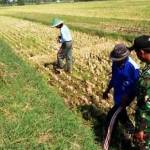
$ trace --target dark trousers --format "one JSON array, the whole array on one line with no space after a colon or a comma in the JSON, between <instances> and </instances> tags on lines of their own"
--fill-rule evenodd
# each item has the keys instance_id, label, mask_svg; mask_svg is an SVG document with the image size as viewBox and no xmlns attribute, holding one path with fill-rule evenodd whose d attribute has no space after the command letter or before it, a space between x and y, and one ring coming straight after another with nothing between
<instances>
[{"instance_id":1,"label":"dark trousers","mask_svg":"<svg viewBox=\"0 0 150 150\"><path fill-rule=\"evenodd\" d=\"M59 64L60 68L64 68L65 70L69 72L72 71L72 41L68 42L63 43L60 49L60 51L58 51L57 58L58 66ZM66 63L64 66L64 59L66 59Z\"/></svg>"},{"instance_id":2,"label":"dark trousers","mask_svg":"<svg viewBox=\"0 0 150 150\"><path fill-rule=\"evenodd\" d=\"M112 135L112 137L114 133L116 134L118 133L115 133L116 128L118 125L118 121L123 125L128 132L132 132L130 131L134 132L134 127L131 121L128 116L126 109L123 109L119 114L116 119L116 121L115 121L113 130ZM107 131L110 124L111 119L114 113L115 113L119 106L115 106L117 105L113 106L109 112L108 113L106 118L105 127L105 133L104 137L105 136L107 135Z\"/></svg>"}]
</instances>

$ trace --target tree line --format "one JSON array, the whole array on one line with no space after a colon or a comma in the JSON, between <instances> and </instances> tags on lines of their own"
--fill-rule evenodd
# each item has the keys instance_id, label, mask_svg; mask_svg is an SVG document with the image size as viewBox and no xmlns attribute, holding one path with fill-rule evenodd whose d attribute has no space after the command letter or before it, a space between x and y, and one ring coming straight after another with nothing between
<instances>
[{"instance_id":1,"label":"tree line","mask_svg":"<svg viewBox=\"0 0 150 150\"><path fill-rule=\"evenodd\" d=\"M9 6L14 5L18 5L33 4L37 4L50 3L57 2L55 3L66 2L73 2L88 1L96 1L94 0L0 0L0 4L3 5L11 5ZM106 0L98 0L101 1L108 1Z\"/></svg>"}]
</instances>

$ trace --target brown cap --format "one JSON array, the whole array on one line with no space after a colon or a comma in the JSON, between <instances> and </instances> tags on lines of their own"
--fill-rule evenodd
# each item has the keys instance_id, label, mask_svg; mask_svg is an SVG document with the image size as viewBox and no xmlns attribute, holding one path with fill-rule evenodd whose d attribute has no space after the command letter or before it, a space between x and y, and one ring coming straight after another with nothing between
<instances>
[{"instance_id":1,"label":"brown cap","mask_svg":"<svg viewBox=\"0 0 150 150\"><path fill-rule=\"evenodd\" d=\"M122 61L123 60L129 56L130 52L127 48L123 43L119 43L121 44L116 44L114 48L110 54L110 59L113 61Z\"/></svg>"}]
</instances>

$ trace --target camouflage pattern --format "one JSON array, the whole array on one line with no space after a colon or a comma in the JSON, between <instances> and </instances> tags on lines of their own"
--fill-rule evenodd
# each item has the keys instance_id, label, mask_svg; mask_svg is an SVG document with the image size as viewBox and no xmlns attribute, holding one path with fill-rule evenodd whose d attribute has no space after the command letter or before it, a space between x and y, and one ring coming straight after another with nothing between
<instances>
[{"instance_id":1,"label":"camouflage pattern","mask_svg":"<svg viewBox=\"0 0 150 150\"><path fill-rule=\"evenodd\" d=\"M143 69L138 82L137 99L137 108L135 118L137 131L141 131L143 130L145 134L145 141L139 144L140 145L139 148L141 150L150 150L150 64L147 64L144 69Z\"/></svg>"}]
</instances>

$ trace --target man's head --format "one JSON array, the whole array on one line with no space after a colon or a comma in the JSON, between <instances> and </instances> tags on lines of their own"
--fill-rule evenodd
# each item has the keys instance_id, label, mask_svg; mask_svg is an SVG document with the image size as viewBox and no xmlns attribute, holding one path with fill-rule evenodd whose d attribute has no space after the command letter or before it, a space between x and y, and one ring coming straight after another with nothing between
<instances>
[{"instance_id":1,"label":"man's head","mask_svg":"<svg viewBox=\"0 0 150 150\"><path fill-rule=\"evenodd\" d=\"M120 65L127 59L130 53L126 46L125 45L121 43L122 44L116 44L114 48L111 52L110 55L110 59L117 64Z\"/></svg>"},{"instance_id":2,"label":"man's head","mask_svg":"<svg viewBox=\"0 0 150 150\"><path fill-rule=\"evenodd\" d=\"M136 38L135 39L133 44L132 47L129 48L130 51L135 50L136 53L139 59L144 62L150 63L150 36L148 35L143 35L141 36L140 36Z\"/></svg>"},{"instance_id":3,"label":"man's head","mask_svg":"<svg viewBox=\"0 0 150 150\"><path fill-rule=\"evenodd\" d=\"M55 18L53 18L51 22L51 27L61 28L63 24L63 21L59 19Z\"/></svg>"}]
</instances>

